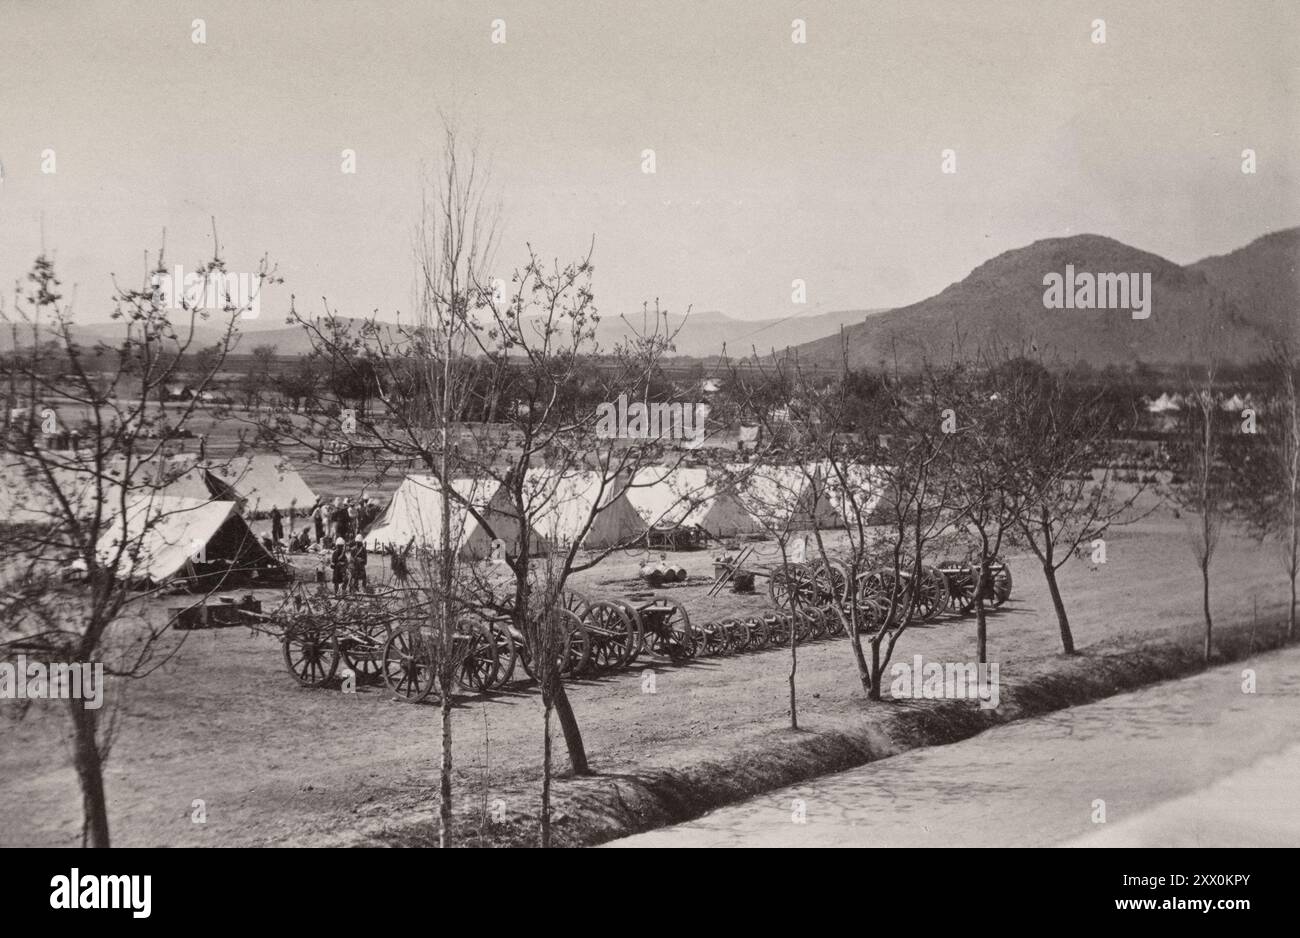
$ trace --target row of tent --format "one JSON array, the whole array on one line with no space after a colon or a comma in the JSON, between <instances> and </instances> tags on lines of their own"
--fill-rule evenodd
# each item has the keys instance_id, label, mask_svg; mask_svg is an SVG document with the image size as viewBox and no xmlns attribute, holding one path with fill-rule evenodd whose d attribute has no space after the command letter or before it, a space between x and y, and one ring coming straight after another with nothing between
<instances>
[{"instance_id":1,"label":"row of tent","mask_svg":"<svg viewBox=\"0 0 1300 938\"><path fill-rule=\"evenodd\" d=\"M1166 392L1146 404L1149 413L1158 414L1164 414L1183 410L1187 404L1187 398L1181 394L1170 394ZM1247 408L1255 406L1250 394L1243 398L1240 394L1234 393L1231 397L1219 399L1219 406L1221 410L1229 412L1239 412Z\"/></svg>"},{"instance_id":2,"label":"row of tent","mask_svg":"<svg viewBox=\"0 0 1300 938\"><path fill-rule=\"evenodd\" d=\"M522 484L523 516L531 521L530 543L538 554L557 546L577 543L581 549L596 550L631 544L653 528L693 527L717 539L763 535L779 528L832 528L843 523L847 500L842 486L833 484L826 466L732 466L718 473L700 467L646 467L625 478L612 480L592 470L561 473L545 468L529 469ZM507 547L520 541L522 519L508 490L497 479L452 479L448 510L451 539L463 560L493 557L495 539ZM400 550L407 546L436 547L441 543L443 505L440 485L435 477L415 474L404 479L382 514L363 536L369 551ZM870 517L885 495L882 474L867 467L856 467L848 479Z\"/></svg>"},{"instance_id":3,"label":"row of tent","mask_svg":"<svg viewBox=\"0 0 1300 938\"><path fill-rule=\"evenodd\" d=\"M280 566L249 528L247 519L265 515L278 508L283 513L309 513L318 498L297 472L273 455L261 454L202 464L193 457L149 460L134 468L129 489L115 485L127 472L122 460L110 460L105 467L106 480L72 464L48 467L13 459L0 464L0 522L32 528L62 524L68 508L87 519L95 513L97 495L103 492L99 525L102 535L96 549L102 563L116 556L123 541L133 548L120 561L121 576L159 584L179 575L198 576L234 571L270 571Z\"/></svg>"}]
</instances>

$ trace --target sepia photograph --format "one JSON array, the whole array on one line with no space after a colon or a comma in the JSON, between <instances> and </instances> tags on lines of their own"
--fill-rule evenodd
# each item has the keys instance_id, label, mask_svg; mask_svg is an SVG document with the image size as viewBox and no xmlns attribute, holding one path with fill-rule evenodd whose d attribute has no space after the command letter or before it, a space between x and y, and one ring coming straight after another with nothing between
<instances>
[{"instance_id":1,"label":"sepia photograph","mask_svg":"<svg viewBox=\"0 0 1300 938\"><path fill-rule=\"evenodd\" d=\"M1086 891L1104 909L1249 910L1263 848L1300 848L1300 71L1300 6L1286 0L932 0L653 2L337 0L1 1L0 21L0 847L140 849L136 873L199 862L284 864L263 848L1098 848L1109 872ZM48 852L35 906L148 916L166 888ZM1178 848L1157 864L1125 860L1145 848Z\"/></svg>"}]
</instances>

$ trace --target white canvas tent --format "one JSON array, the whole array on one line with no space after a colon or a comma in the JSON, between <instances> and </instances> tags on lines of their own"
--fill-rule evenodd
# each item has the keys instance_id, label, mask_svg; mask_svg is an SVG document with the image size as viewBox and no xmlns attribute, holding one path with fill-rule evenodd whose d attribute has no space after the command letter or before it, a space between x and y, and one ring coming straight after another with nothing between
<instances>
[{"instance_id":1,"label":"white canvas tent","mask_svg":"<svg viewBox=\"0 0 1300 938\"><path fill-rule=\"evenodd\" d=\"M219 486L218 496L238 501L245 517L259 517L269 514L274 507L286 514L292 511L304 516L311 511L318 498L299 473L280 457L274 454L263 453L249 456L236 457L224 462L211 462L207 469Z\"/></svg>"},{"instance_id":2,"label":"white canvas tent","mask_svg":"<svg viewBox=\"0 0 1300 938\"><path fill-rule=\"evenodd\" d=\"M176 576L221 575L279 566L237 514L234 502L186 498L167 495L141 495L129 499L125 512L111 517L96 549L101 563L112 562L122 545L126 544L126 554L121 558L117 573L124 578L161 583Z\"/></svg>"},{"instance_id":3,"label":"white canvas tent","mask_svg":"<svg viewBox=\"0 0 1300 938\"><path fill-rule=\"evenodd\" d=\"M1148 411L1152 413L1164 413L1172 411L1176 411L1180 409L1179 404L1166 392L1161 394L1159 398L1152 402L1148 406Z\"/></svg>"},{"instance_id":4,"label":"white canvas tent","mask_svg":"<svg viewBox=\"0 0 1300 938\"><path fill-rule=\"evenodd\" d=\"M452 496L450 507L452 541L462 559L475 560L492 556L493 534L503 542L508 554L519 539L519 523L504 489L494 480L462 478L451 481ZM442 519L441 486L435 477L423 475L405 478L384 511L363 537L368 550L378 551L404 548L410 544L423 549L437 549L441 542ZM492 528L492 534L480 524L466 505L473 505ZM531 542L535 550L543 549L539 538L534 532Z\"/></svg>"},{"instance_id":5,"label":"white canvas tent","mask_svg":"<svg viewBox=\"0 0 1300 938\"><path fill-rule=\"evenodd\" d=\"M697 527L715 537L729 537L762 533L763 526L745 507L732 491L713 484L706 468L653 466L643 468L636 473L624 491L626 498L647 525L666 527Z\"/></svg>"},{"instance_id":6,"label":"white canvas tent","mask_svg":"<svg viewBox=\"0 0 1300 938\"><path fill-rule=\"evenodd\" d=\"M647 524L613 481L607 482L602 489L603 476L600 472L575 470L563 472L548 468L538 467L527 470L523 485L526 512L536 530L551 544L560 547L578 542L582 549L602 549L634 542L648 531ZM599 509L585 535L580 533L596 505Z\"/></svg>"},{"instance_id":7,"label":"white canvas tent","mask_svg":"<svg viewBox=\"0 0 1300 938\"><path fill-rule=\"evenodd\" d=\"M843 525L829 497L820 469L811 463L808 467L794 466L730 464L726 469L737 497L748 512L760 520L770 529L804 529L816 526L826 530Z\"/></svg>"},{"instance_id":8,"label":"white canvas tent","mask_svg":"<svg viewBox=\"0 0 1300 938\"><path fill-rule=\"evenodd\" d=\"M172 497L205 500L212 499L219 485L199 463L195 454L182 454L174 457L132 458L130 472L130 487L132 495L150 493ZM106 474L120 482L127 472L127 463L123 457L118 456L109 460L106 466Z\"/></svg>"},{"instance_id":9,"label":"white canvas tent","mask_svg":"<svg viewBox=\"0 0 1300 938\"><path fill-rule=\"evenodd\" d=\"M886 523L884 498L889 490L888 474L881 467L858 464L847 464L838 472L827 462L820 462L817 467L826 496L840 524L853 525L857 523L856 511L861 511L864 524ZM852 496L846 491L846 487L852 490Z\"/></svg>"},{"instance_id":10,"label":"white canvas tent","mask_svg":"<svg viewBox=\"0 0 1300 938\"><path fill-rule=\"evenodd\" d=\"M52 483L38 461L11 458L0 461L0 524L9 525L60 526L68 522L66 511L59 499L61 494L68 507L82 517L94 509L95 479L90 471L83 472L70 468L51 467Z\"/></svg>"}]
</instances>

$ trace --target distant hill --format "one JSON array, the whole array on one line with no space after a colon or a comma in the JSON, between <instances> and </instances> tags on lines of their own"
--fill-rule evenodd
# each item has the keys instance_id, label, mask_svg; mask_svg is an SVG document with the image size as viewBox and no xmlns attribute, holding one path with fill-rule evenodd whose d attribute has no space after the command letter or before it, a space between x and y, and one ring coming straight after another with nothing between
<instances>
[{"instance_id":1,"label":"distant hill","mask_svg":"<svg viewBox=\"0 0 1300 938\"><path fill-rule=\"evenodd\" d=\"M1223 362L1248 362L1266 353L1273 340L1300 340L1300 284L1296 270L1300 255L1300 228L1264 236L1232 254L1207 259L1185 267L1107 237L1086 235L1044 240L1001 254L979 266L967 277L926 300L873 316L846 331L850 365L876 367L896 359L905 367L948 357L958 347L963 358L995 346L1010 346L1065 363L1084 361L1098 367L1142 362L1168 365L1207 360L1212 351ZM1063 272L1072 264L1076 272L1150 272L1153 296L1151 318L1136 321L1126 310L1050 309L1044 307L1044 275ZM840 336L830 335L794 350L803 360L829 364L841 360Z\"/></svg>"},{"instance_id":2,"label":"distant hill","mask_svg":"<svg viewBox=\"0 0 1300 938\"><path fill-rule=\"evenodd\" d=\"M732 318L718 311L694 312L684 318L670 313L660 327L660 332L680 329L674 341L674 354L679 356L704 357L719 355L725 350L731 357L745 357L757 350L760 355L775 349L781 351L839 331L842 325L853 325L881 311L860 309L816 314L799 313L780 319L746 320ZM596 338L602 348L607 350L639 333L644 334L646 327L640 313L621 316L603 316L597 328ZM653 318L648 325L653 329Z\"/></svg>"},{"instance_id":3,"label":"distant hill","mask_svg":"<svg viewBox=\"0 0 1300 938\"><path fill-rule=\"evenodd\" d=\"M718 312L693 313L686 317L670 315L660 329L677 330L672 356L707 357L721 354L725 348L733 356L748 356L755 347L762 353L772 349L782 350L839 330L841 325L857 323L877 311L852 310L813 315L799 314L783 319L739 320ZM290 357L309 353L312 347L309 335L300 325L284 325L281 317L268 318L264 315L262 319L248 322L244 327L234 354L250 354L254 348L264 345L275 345L278 355ZM605 352L642 331L642 316L638 313L624 317L604 315L597 327L596 341ZM100 342L116 347L121 343L125 330L121 323L79 323L73 332L77 340L88 348ZM198 327L195 333L194 351L218 341L219 333L214 328ZM11 348L11 337L7 330L0 332L0 350ZM19 332L19 344L28 344L30 333Z\"/></svg>"}]
</instances>

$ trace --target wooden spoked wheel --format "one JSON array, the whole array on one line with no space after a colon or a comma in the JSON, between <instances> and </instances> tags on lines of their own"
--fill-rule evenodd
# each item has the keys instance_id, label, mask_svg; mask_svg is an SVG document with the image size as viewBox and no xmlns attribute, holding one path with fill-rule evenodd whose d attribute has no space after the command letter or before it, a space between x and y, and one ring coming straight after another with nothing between
<instances>
[{"instance_id":1,"label":"wooden spoked wheel","mask_svg":"<svg viewBox=\"0 0 1300 938\"><path fill-rule=\"evenodd\" d=\"M338 667L341 654L332 627L311 622L299 617L288 625L282 638L282 653L287 668L300 685L313 688L323 686L333 679Z\"/></svg>"},{"instance_id":2,"label":"wooden spoked wheel","mask_svg":"<svg viewBox=\"0 0 1300 938\"><path fill-rule=\"evenodd\" d=\"M499 649L495 637L485 623L476 623L466 634L457 636L457 645L464 648L460 672L460 686L483 694L497 685L500 668Z\"/></svg>"},{"instance_id":3,"label":"wooden spoked wheel","mask_svg":"<svg viewBox=\"0 0 1300 938\"><path fill-rule=\"evenodd\" d=\"M634 630L634 636L629 656L624 665L625 667L635 662L642 652L648 650L646 637L642 620L638 608L625 600L615 599L608 601L621 609L632 623Z\"/></svg>"},{"instance_id":4,"label":"wooden spoked wheel","mask_svg":"<svg viewBox=\"0 0 1300 938\"><path fill-rule=\"evenodd\" d=\"M396 699L411 703L423 701L433 691L436 680L437 669L436 638L417 628L404 628L393 631L385 642L382 653L382 671L385 683Z\"/></svg>"},{"instance_id":5,"label":"wooden spoked wheel","mask_svg":"<svg viewBox=\"0 0 1300 938\"><path fill-rule=\"evenodd\" d=\"M884 590L881 577L874 573L863 573L858 576L854 604L859 632L872 632L877 631L884 626L890 611L890 598L888 592Z\"/></svg>"},{"instance_id":6,"label":"wooden spoked wheel","mask_svg":"<svg viewBox=\"0 0 1300 938\"><path fill-rule=\"evenodd\" d=\"M913 615L916 619L926 622L934 621L947 610L950 600L947 583L941 572L934 567L926 566L922 570L914 599Z\"/></svg>"},{"instance_id":7,"label":"wooden spoked wheel","mask_svg":"<svg viewBox=\"0 0 1300 938\"><path fill-rule=\"evenodd\" d=\"M769 614L764 617L768 634L768 643L777 647L784 647L790 644L792 629L791 619L788 615L781 613Z\"/></svg>"},{"instance_id":8,"label":"wooden spoked wheel","mask_svg":"<svg viewBox=\"0 0 1300 938\"><path fill-rule=\"evenodd\" d=\"M592 660L596 668L602 670L611 670L625 667L637 651L638 635L636 623L623 605L614 602L601 600L591 604L585 617L585 625L592 638Z\"/></svg>"},{"instance_id":9,"label":"wooden spoked wheel","mask_svg":"<svg viewBox=\"0 0 1300 938\"><path fill-rule=\"evenodd\" d=\"M354 673L358 684L376 682L380 677L382 670L382 652L389 630L386 622L373 618L362 618L356 625L340 632L338 639L338 646L344 665Z\"/></svg>"},{"instance_id":10,"label":"wooden spoked wheel","mask_svg":"<svg viewBox=\"0 0 1300 938\"><path fill-rule=\"evenodd\" d=\"M692 627L685 607L676 600L662 596L654 596L650 602L639 609L644 632L647 636L654 635L654 650L671 658L690 660L698 653L699 630Z\"/></svg>"}]
</instances>

